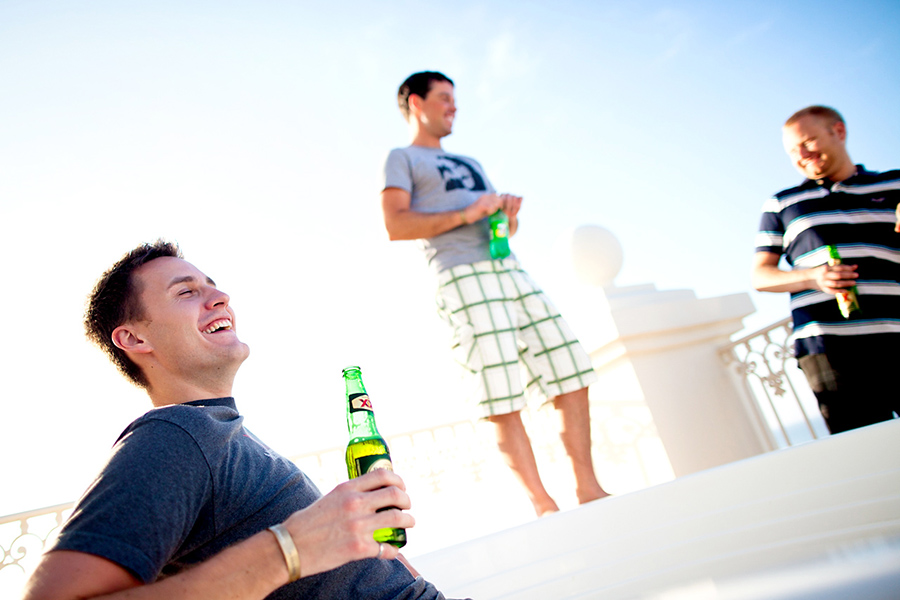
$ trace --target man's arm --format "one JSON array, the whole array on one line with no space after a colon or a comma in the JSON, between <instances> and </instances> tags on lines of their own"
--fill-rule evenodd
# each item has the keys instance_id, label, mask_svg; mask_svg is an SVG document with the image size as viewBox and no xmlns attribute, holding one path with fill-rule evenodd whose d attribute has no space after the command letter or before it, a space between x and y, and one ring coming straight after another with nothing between
<instances>
[{"instance_id":1,"label":"man's arm","mask_svg":"<svg viewBox=\"0 0 900 600\"><path fill-rule=\"evenodd\" d=\"M484 194L466 208L461 210L432 213L417 212L410 208L411 194L403 189L388 187L381 192L381 199L385 225L390 240L409 240L433 237L468 223L473 223L495 212L505 204L503 198L495 193ZM512 218L510 226L512 232Z\"/></svg>"},{"instance_id":2,"label":"man's arm","mask_svg":"<svg viewBox=\"0 0 900 600\"><path fill-rule=\"evenodd\" d=\"M785 271L778 268L781 255L776 253L761 251L755 254L751 279L753 287L758 291L775 292L797 292L810 289L819 290L833 295L846 288L852 287L857 281L856 265L839 264L835 265L823 265L808 269L796 269L789 271Z\"/></svg>"},{"instance_id":3,"label":"man's arm","mask_svg":"<svg viewBox=\"0 0 900 600\"><path fill-rule=\"evenodd\" d=\"M178 600L260 599L288 582L289 573L279 545L271 532L264 530L226 549L210 559L177 575L143 586L128 570L101 557L80 552L54 551L45 555L26 586L24 600L70 600L96 598L121 599L128 598ZM378 556L379 545L372 537L375 530L381 528L409 528L415 525L414 517L400 510L376 511L386 507L409 508L410 502L401 479L391 471L379 470L340 485L311 505L291 515L284 523L291 535L300 555L301 575L305 577L333 569L352 561ZM384 543L382 558L393 559L400 553L396 547Z\"/></svg>"}]
</instances>

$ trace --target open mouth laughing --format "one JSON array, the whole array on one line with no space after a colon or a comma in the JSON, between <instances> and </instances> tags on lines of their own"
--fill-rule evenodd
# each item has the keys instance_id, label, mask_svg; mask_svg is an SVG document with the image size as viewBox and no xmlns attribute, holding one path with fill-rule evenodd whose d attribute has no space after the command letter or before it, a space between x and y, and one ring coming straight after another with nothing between
<instances>
[{"instance_id":1,"label":"open mouth laughing","mask_svg":"<svg viewBox=\"0 0 900 600\"><path fill-rule=\"evenodd\" d=\"M209 324L207 328L203 330L203 333L208 334L217 333L215 332L230 330L232 329L232 323L231 319L227 318L222 318L216 320Z\"/></svg>"}]
</instances>

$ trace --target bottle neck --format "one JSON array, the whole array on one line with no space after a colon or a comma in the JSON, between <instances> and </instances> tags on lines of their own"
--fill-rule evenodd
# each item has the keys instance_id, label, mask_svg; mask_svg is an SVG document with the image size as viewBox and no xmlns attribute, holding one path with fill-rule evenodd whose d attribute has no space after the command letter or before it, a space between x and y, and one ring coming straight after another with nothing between
<instances>
[{"instance_id":1,"label":"bottle neck","mask_svg":"<svg viewBox=\"0 0 900 600\"><path fill-rule=\"evenodd\" d=\"M345 382L347 405L347 416L348 430L351 438L380 437L376 424L371 402L358 374L354 377L352 373L345 374Z\"/></svg>"}]
</instances>

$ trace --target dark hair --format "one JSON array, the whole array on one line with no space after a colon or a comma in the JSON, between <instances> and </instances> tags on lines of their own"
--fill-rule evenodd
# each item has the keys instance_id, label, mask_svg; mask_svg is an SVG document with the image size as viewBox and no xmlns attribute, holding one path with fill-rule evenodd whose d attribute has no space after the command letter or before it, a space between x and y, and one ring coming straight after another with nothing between
<instances>
[{"instance_id":1,"label":"dark hair","mask_svg":"<svg viewBox=\"0 0 900 600\"><path fill-rule=\"evenodd\" d=\"M398 91L398 105L405 119L409 120L409 96L413 94L425 98L435 81L445 81L453 85L453 81L439 72L426 71L415 73L408 77L401 85Z\"/></svg>"},{"instance_id":2,"label":"dark hair","mask_svg":"<svg viewBox=\"0 0 900 600\"><path fill-rule=\"evenodd\" d=\"M140 300L140 291L133 277L134 272L144 264L161 257L183 257L177 244L160 239L152 243L145 243L135 248L125 255L108 270L99 279L89 297L84 319L84 324L87 338L105 352L120 371L137 386L144 388L148 387L148 382L139 367L129 359L126 353L112 342L112 332L122 324L143 319L144 308Z\"/></svg>"},{"instance_id":3,"label":"dark hair","mask_svg":"<svg viewBox=\"0 0 900 600\"><path fill-rule=\"evenodd\" d=\"M840 113L836 110L830 107L819 105L813 105L800 110L793 114L784 124L785 127L792 125L805 116L814 116L826 121L829 126L838 122L846 124Z\"/></svg>"}]
</instances>

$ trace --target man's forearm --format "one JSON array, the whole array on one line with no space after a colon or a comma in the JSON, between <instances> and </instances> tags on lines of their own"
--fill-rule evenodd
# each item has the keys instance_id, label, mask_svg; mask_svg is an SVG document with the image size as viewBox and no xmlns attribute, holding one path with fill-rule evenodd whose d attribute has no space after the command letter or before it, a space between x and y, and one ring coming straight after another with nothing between
<instances>
[{"instance_id":1,"label":"man's forearm","mask_svg":"<svg viewBox=\"0 0 900 600\"><path fill-rule=\"evenodd\" d=\"M280 549L269 531L262 531L242 542L230 547L196 567L150 585L126 590L120 598L148 599L152 598L209 600L230 598L239 599L263 598L279 587L288 583L287 567Z\"/></svg>"},{"instance_id":2,"label":"man's forearm","mask_svg":"<svg viewBox=\"0 0 900 600\"><path fill-rule=\"evenodd\" d=\"M466 224L474 223L489 216L504 206L505 199L492 192L479 197L471 204L462 209L432 213L415 211L410 206L410 193L398 188L385 188L381 196L385 226L390 240L406 240L431 238Z\"/></svg>"},{"instance_id":3,"label":"man's forearm","mask_svg":"<svg viewBox=\"0 0 900 600\"><path fill-rule=\"evenodd\" d=\"M807 269L801 269L786 271L772 265L759 265L754 268L752 274L752 285L757 291L772 292L797 292L810 289L817 289L816 283L811 271Z\"/></svg>"},{"instance_id":4,"label":"man's forearm","mask_svg":"<svg viewBox=\"0 0 900 600\"><path fill-rule=\"evenodd\" d=\"M263 531L226 549L203 563L170 577L142 586L121 567L97 556L71 551L54 551L44 557L27 584L23 600L72 600L86 598L110 600L129 599L201 600L206 599L261 599L288 581L287 567L280 549L271 533Z\"/></svg>"},{"instance_id":5,"label":"man's forearm","mask_svg":"<svg viewBox=\"0 0 900 600\"><path fill-rule=\"evenodd\" d=\"M386 215L385 224L391 241L431 238L461 226L469 222L464 210L433 213L424 213L411 210L405 210Z\"/></svg>"}]
</instances>

